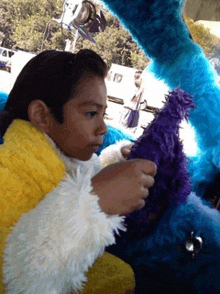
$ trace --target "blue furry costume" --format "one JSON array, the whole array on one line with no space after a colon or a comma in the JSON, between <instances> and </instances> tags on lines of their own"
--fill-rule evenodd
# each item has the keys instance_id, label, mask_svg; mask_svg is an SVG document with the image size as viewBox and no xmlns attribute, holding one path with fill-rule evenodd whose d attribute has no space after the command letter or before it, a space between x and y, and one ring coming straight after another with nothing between
<instances>
[{"instance_id":1,"label":"blue furry costume","mask_svg":"<svg viewBox=\"0 0 220 294\"><path fill-rule=\"evenodd\" d=\"M131 1L107 0L103 1L114 14L118 16L120 20L131 33L141 47L152 60L149 70L158 78L163 80L171 89L179 87L192 96L196 108L189 112L189 120L194 128L198 145L200 150L195 158L190 158L188 169L191 176L192 190L203 198L209 184L214 182L219 173L220 163L219 159L220 121L220 88L216 81L216 74L206 57L201 48L190 39L188 31L182 20L181 13L183 4L181 0L141 0ZM212 208L201 198L191 192L183 203L169 203L158 223L151 225L147 218L144 224L142 212L136 212L127 216L128 230L127 235L123 234L115 245L107 249L128 262L134 270L136 279L136 293L220 293L220 215L218 211ZM159 187L160 183L155 183L158 190L172 193L172 182L169 178L167 185ZM136 143L132 151L132 157L136 151L136 156L146 158L143 150ZM151 155L152 160L157 158L156 153ZM152 203L156 195L151 192ZM170 166L174 171L180 167ZM144 141L145 133L139 140ZM180 176L180 185L184 182ZM160 142L165 142L162 136ZM174 152L182 152L180 149ZM152 141L148 140L149 146ZM137 224L140 220L139 229Z\"/></svg>"},{"instance_id":2,"label":"blue furry costume","mask_svg":"<svg viewBox=\"0 0 220 294\"><path fill-rule=\"evenodd\" d=\"M197 109L190 112L189 120L195 130L197 143L201 151L197 158L191 161L189 168L192 177L193 189L201 195L204 191L201 190L200 184L209 183L216 177L220 167L219 157L220 119L220 88L216 81L216 74L206 57L202 49L189 38L189 33L182 20L181 13L183 1L179 0L141 0L131 1L105 0L104 2L108 7L120 20L131 33L148 57L152 59L149 69L158 79L162 79L171 89L179 87L192 96Z\"/></svg>"}]
</instances>

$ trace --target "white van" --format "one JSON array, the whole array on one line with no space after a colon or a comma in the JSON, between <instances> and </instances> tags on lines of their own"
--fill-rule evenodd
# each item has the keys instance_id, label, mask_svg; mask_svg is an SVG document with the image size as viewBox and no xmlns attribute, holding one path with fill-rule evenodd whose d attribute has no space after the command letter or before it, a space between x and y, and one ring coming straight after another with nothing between
<instances>
[{"instance_id":1,"label":"white van","mask_svg":"<svg viewBox=\"0 0 220 294\"><path fill-rule=\"evenodd\" d=\"M167 95L169 91L169 87L161 80L157 79L152 72L149 72L148 69L144 70L141 77L142 77L142 86L144 89L142 93L142 99L147 101L148 108L151 109L161 109L164 105L165 99L165 95Z\"/></svg>"},{"instance_id":2,"label":"white van","mask_svg":"<svg viewBox=\"0 0 220 294\"><path fill-rule=\"evenodd\" d=\"M2 47L0 47L0 68L6 69L9 73L11 70L11 62L10 64L11 57L17 52L14 50Z\"/></svg>"},{"instance_id":3,"label":"white van","mask_svg":"<svg viewBox=\"0 0 220 294\"><path fill-rule=\"evenodd\" d=\"M13 56L11 59L11 81L12 85L13 85L17 77L23 68L29 60L36 56L36 54L19 50Z\"/></svg>"},{"instance_id":4,"label":"white van","mask_svg":"<svg viewBox=\"0 0 220 294\"><path fill-rule=\"evenodd\" d=\"M137 69L132 68L119 65L115 64L112 64L110 68L107 76L105 80L107 88L107 96L122 104L126 101L130 101L135 94L136 88L134 82L134 76Z\"/></svg>"},{"instance_id":5,"label":"white van","mask_svg":"<svg viewBox=\"0 0 220 294\"><path fill-rule=\"evenodd\" d=\"M115 64L112 64L110 68L107 76L105 80L107 88L107 95L110 99L113 98L112 100L122 104L126 103L126 101L130 101L135 94L136 88L134 82L134 76L137 69L127 67ZM151 112L152 112L163 107L163 101L165 101L165 96L168 92L168 88L165 83L161 80L156 79L153 74L154 73L148 72L147 67L143 72L141 76L142 82L142 86L144 89L142 95L142 101L147 100L147 105L146 109Z\"/></svg>"}]
</instances>

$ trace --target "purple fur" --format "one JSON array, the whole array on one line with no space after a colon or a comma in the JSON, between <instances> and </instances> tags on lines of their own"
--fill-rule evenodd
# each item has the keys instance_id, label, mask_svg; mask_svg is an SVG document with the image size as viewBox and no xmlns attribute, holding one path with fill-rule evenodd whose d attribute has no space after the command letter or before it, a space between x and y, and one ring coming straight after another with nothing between
<instances>
[{"instance_id":1,"label":"purple fur","mask_svg":"<svg viewBox=\"0 0 220 294\"><path fill-rule=\"evenodd\" d=\"M187 197L191 191L191 187L189 175L187 171L187 160L185 155L183 152L183 147L179 137L179 125L184 118L188 120L188 113L190 108L195 108L191 96L180 90L176 89L166 96L166 103L162 110L158 112L150 125L144 130L143 134L134 144L131 151L131 156L127 159L132 159L139 158L151 160L157 165L157 174L155 178L155 184L150 190L150 194L146 201L146 205L142 210L136 211L127 215L126 220L128 227L128 231L124 237L125 238L131 238L129 236L131 233L133 237L138 235L143 237L143 233L149 232L152 226L149 220L149 213L157 214L161 205L163 210L169 207L179 205L185 202Z\"/></svg>"}]
</instances>

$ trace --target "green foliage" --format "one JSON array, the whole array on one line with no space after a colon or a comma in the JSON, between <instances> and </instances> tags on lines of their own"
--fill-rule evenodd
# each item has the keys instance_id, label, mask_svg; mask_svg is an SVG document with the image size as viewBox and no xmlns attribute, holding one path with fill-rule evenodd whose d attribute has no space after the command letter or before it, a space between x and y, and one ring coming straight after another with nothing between
<instances>
[{"instance_id":1,"label":"green foliage","mask_svg":"<svg viewBox=\"0 0 220 294\"><path fill-rule=\"evenodd\" d=\"M138 48L136 49L138 50L131 51L131 56L132 66L135 68L143 70L147 67L150 62L151 61L147 59L142 51Z\"/></svg>"},{"instance_id":2,"label":"green foliage","mask_svg":"<svg viewBox=\"0 0 220 294\"><path fill-rule=\"evenodd\" d=\"M117 19L108 12L105 15L107 22L107 26L104 32L96 34L94 34L94 38L97 44L96 45L91 43L87 40L80 38L78 39L76 47L76 52L80 49L87 48L91 49L97 52L105 61L109 67L113 63L130 67L134 67L139 69L143 69L148 65L149 61L144 55L137 45L132 39L132 37L129 32L122 27Z\"/></svg>"},{"instance_id":3,"label":"green foliage","mask_svg":"<svg viewBox=\"0 0 220 294\"><path fill-rule=\"evenodd\" d=\"M6 46L11 47L12 45L17 46L25 50L35 52L39 52L41 47L42 40L45 29L48 22L53 17L58 17L62 12L62 1L58 0L40 0L36 1L30 0L0 0L4 2L0 5L0 30L5 34L6 38L5 42ZM60 29L57 24L56 27L50 34L51 39L53 34L61 30ZM52 46L53 42L49 42Z\"/></svg>"},{"instance_id":4,"label":"green foliage","mask_svg":"<svg viewBox=\"0 0 220 294\"><path fill-rule=\"evenodd\" d=\"M64 41L68 38L73 40L75 36L66 30L62 32L60 26L55 22L51 21L52 18L59 18L62 13L63 0L0 0L2 2L0 6L0 30L5 36L5 42L4 46L9 47L16 46L25 50L37 53L42 50L51 49L64 50L66 42ZM107 22L107 26L104 32L93 34L97 43L96 45L81 37L78 38L75 50L76 51L82 48L89 48L99 53L109 66L113 63L136 68L143 69L147 66L148 62L144 55L133 40L129 32L124 29L116 18L103 7ZM42 40L44 40L43 45Z\"/></svg>"},{"instance_id":5,"label":"green foliage","mask_svg":"<svg viewBox=\"0 0 220 294\"><path fill-rule=\"evenodd\" d=\"M210 33L210 29L204 27L204 25L197 23L195 23L192 19L188 18L185 19L186 24L188 27L194 41L203 48L204 52L208 53L211 52L216 45L220 44L220 39Z\"/></svg>"}]
</instances>

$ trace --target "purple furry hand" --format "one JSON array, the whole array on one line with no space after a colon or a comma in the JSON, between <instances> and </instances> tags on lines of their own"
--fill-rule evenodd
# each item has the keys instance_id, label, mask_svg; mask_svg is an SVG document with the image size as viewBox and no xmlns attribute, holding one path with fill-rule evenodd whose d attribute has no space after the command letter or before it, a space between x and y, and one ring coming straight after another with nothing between
<instances>
[{"instance_id":1,"label":"purple furry hand","mask_svg":"<svg viewBox=\"0 0 220 294\"><path fill-rule=\"evenodd\" d=\"M179 137L179 125L184 118L187 119L190 108L195 108L191 96L178 89L174 91L170 92L166 99L166 103L162 110L158 112L150 125L145 129L143 134L134 144L131 150L131 154L128 160L138 158L147 159L153 161L157 166L157 174L155 178L155 184L150 190L150 194L146 201L146 205L142 210L136 211L127 215L126 222L128 226L128 234L139 235L143 235L144 232L148 232L152 226L152 221L155 218L168 207L175 206L185 202L187 197L191 191L191 187L189 175L187 171L187 160L185 155L183 152L183 147Z\"/></svg>"}]
</instances>

